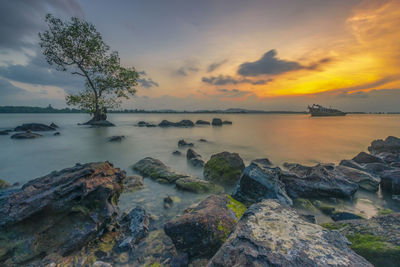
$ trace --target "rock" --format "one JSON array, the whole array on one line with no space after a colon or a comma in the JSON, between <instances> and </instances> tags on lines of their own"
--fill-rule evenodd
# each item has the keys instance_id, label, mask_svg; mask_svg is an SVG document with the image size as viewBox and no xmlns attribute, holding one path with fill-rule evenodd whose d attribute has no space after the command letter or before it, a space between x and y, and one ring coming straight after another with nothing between
<instances>
[{"instance_id":1,"label":"rock","mask_svg":"<svg viewBox=\"0 0 400 267\"><path fill-rule=\"evenodd\" d=\"M398 153L400 153L400 138L394 137L395 136L390 136L385 139L385 140L380 139L372 142L370 147L368 147L368 151L369 151L373 154L377 154L381 152Z\"/></svg>"},{"instance_id":2,"label":"rock","mask_svg":"<svg viewBox=\"0 0 400 267\"><path fill-rule=\"evenodd\" d=\"M57 136L61 135L60 134L60 132L56 132L52 135Z\"/></svg>"},{"instance_id":3,"label":"rock","mask_svg":"<svg viewBox=\"0 0 400 267\"><path fill-rule=\"evenodd\" d=\"M354 219L364 219L360 216L349 212L340 212L336 211L331 214L331 218L335 221L353 220Z\"/></svg>"},{"instance_id":4,"label":"rock","mask_svg":"<svg viewBox=\"0 0 400 267\"><path fill-rule=\"evenodd\" d=\"M125 136L121 135L122 136L112 136L107 139L109 143L110 142L121 142L124 138L125 140Z\"/></svg>"},{"instance_id":5,"label":"rock","mask_svg":"<svg viewBox=\"0 0 400 267\"><path fill-rule=\"evenodd\" d=\"M200 157L202 156L193 150L194 149L189 148L187 151L186 157L190 164L196 167L203 167L204 165L204 160Z\"/></svg>"},{"instance_id":6,"label":"rock","mask_svg":"<svg viewBox=\"0 0 400 267\"><path fill-rule=\"evenodd\" d=\"M178 141L178 147L193 147L194 145L193 143L189 143L187 142L183 139L182 139Z\"/></svg>"},{"instance_id":7,"label":"rock","mask_svg":"<svg viewBox=\"0 0 400 267\"><path fill-rule=\"evenodd\" d=\"M330 197L335 197L348 198L354 195L354 194L358 189L358 184L351 182L344 177L342 173L338 172L332 164L319 164L313 167L303 166L299 164L296 164L288 169L290 171L282 171L280 174L280 179L285 185L287 194L293 199L301 197L309 198Z\"/></svg>"},{"instance_id":8,"label":"rock","mask_svg":"<svg viewBox=\"0 0 400 267\"><path fill-rule=\"evenodd\" d=\"M210 122L208 121L201 120L197 120L196 123L196 125L210 125Z\"/></svg>"},{"instance_id":9,"label":"rock","mask_svg":"<svg viewBox=\"0 0 400 267\"><path fill-rule=\"evenodd\" d=\"M388 164L399 163L400 161L400 153L399 153L382 152L375 155L380 158L384 161L384 162Z\"/></svg>"},{"instance_id":10,"label":"rock","mask_svg":"<svg viewBox=\"0 0 400 267\"><path fill-rule=\"evenodd\" d=\"M123 187L124 191L131 192L136 191L143 188L144 186L144 184L143 177L139 175L131 175L133 176L128 176L124 179L123 183Z\"/></svg>"},{"instance_id":11,"label":"rock","mask_svg":"<svg viewBox=\"0 0 400 267\"><path fill-rule=\"evenodd\" d=\"M378 157L372 155L364 152L360 152L357 156L352 159L354 161L360 164L367 163L383 163L383 160Z\"/></svg>"},{"instance_id":12,"label":"rock","mask_svg":"<svg viewBox=\"0 0 400 267\"><path fill-rule=\"evenodd\" d=\"M178 189L196 193L220 193L224 192L224 188L216 184L197 178L192 177L188 177L186 178L181 178L176 181L176 186Z\"/></svg>"},{"instance_id":13,"label":"rock","mask_svg":"<svg viewBox=\"0 0 400 267\"><path fill-rule=\"evenodd\" d=\"M35 133L29 132L26 132L22 133L17 133L11 136L12 139L32 139L37 138L42 136L42 135Z\"/></svg>"},{"instance_id":14,"label":"rock","mask_svg":"<svg viewBox=\"0 0 400 267\"><path fill-rule=\"evenodd\" d=\"M51 173L43 177L32 180L13 192L0 196L0 235L2 239L2 247L0 251L0 265L27 265L31 261L55 254L64 256L72 252L80 250L83 246L100 234L119 213L117 205L119 196L122 190L122 181L126 174L107 162L98 163L78 164L73 167Z\"/></svg>"},{"instance_id":15,"label":"rock","mask_svg":"<svg viewBox=\"0 0 400 267\"><path fill-rule=\"evenodd\" d=\"M57 126L53 121L50 125L50 127L57 128L59 128L58 124Z\"/></svg>"},{"instance_id":16,"label":"rock","mask_svg":"<svg viewBox=\"0 0 400 267\"><path fill-rule=\"evenodd\" d=\"M271 161L267 158L259 158L261 159L256 159L251 161L252 163L256 163L264 167L268 167L272 166L272 165Z\"/></svg>"},{"instance_id":17,"label":"rock","mask_svg":"<svg viewBox=\"0 0 400 267\"><path fill-rule=\"evenodd\" d=\"M226 152L222 152L217 154L212 155L209 161L204 165L204 169L203 174L206 179L219 184L230 185L234 185L239 179L243 170L244 170L245 166L239 154L235 153Z\"/></svg>"},{"instance_id":18,"label":"rock","mask_svg":"<svg viewBox=\"0 0 400 267\"><path fill-rule=\"evenodd\" d=\"M183 154L179 151L177 150L171 153L174 154L172 155L179 156Z\"/></svg>"},{"instance_id":19,"label":"rock","mask_svg":"<svg viewBox=\"0 0 400 267\"><path fill-rule=\"evenodd\" d=\"M132 168L136 171L143 175L162 183L175 183L178 179L182 178L191 177L188 175L178 173L160 161L160 160L149 157L147 157L134 164Z\"/></svg>"},{"instance_id":20,"label":"rock","mask_svg":"<svg viewBox=\"0 0 400 267\"><path fill-rule=\"evenodd\" d=\"M0 130L0 135L8 135L10 131L6 130L2 130L1 132Z\"/></svg>"},{"instance_id":21,"label":"rock","mask_svg":"<svg viewBox=\"0 0 400 267\"><path fill-rule=\"evenodd\" d=\"M171 122L167 120L164 120L157 126L162 127L193 127L194 125L194 123L190 120L182 120L179 122Z\"/></svg>"},{"instance_id":22,"label":"rock","mask_svg":"<svg viewBox=\"0 0 400 267\"><path fill-rule=\"evenodd\" d=\"M360 188L365 189L363 190L371 191L375 192L378 191L380 182L380 178L374 176L366 172L356 169L344 166L337 166L336 169L340 172L349 180L358 184Z\"/></svg>"},{"instance_id":23,"label":"rock","mask_svg":"<svg viewBox=\"0 0 400 267\"><path fill-rule=\"evenodd\" d=\"M276 199L283 204L292 205L292 201L286 193L285 187L279 179L280 168L274 168L264 167L260 165L252 162L249 166L244 169L243 173L232 194L233 197L238 200L249 206L254 203L261 201L264 199Z\"/></svg>"},{"instance_id":24,"label":"rock","mask_svg":"<svg viewBox=\"0 0 400 267\"><path fill-rule=\"evenodd\" d=\"M125 227L124 234L122 238L124 240L118 242L118 249L122 251L132 251L135 245L147 235L149 228L149 215L141 206L137 206L128 213L130 214L125 215L119 223L123 227Z\"/></svg>"},{"instance_id":25,"label":"rock","mask_svg":"<svg viewBox=\"0 0 400 267\"><path fill-rule=\"evenodd\" d=\"M222 120L218 118L214 118L212 121L212 125L215 126L222 126Z\"/></svg>"},{"instance_id":26,"label":"rock","mask_svg":"<svg viewBox=\"0 0 400 267\"><path fill-rule=\"evenodd\" d=\"M199 142L209 142L207 140L202 138L203 139L199 139Z\"/></svg>"},{"instance_id":27,"label":"rock","mask_svg":"<svg viewBox=\"0 0 400 267\"><path fill-rule=\"evenodd\" d=\"M96 120L92 119L87 122L80 125L89 125L97 127L114 127L115 125L107 120Z\"/></svg>"},{"instance_id":28,"label":"rock","mask_svg":"<svg viewBox=\"0 0 400 267\"><path fill-rule=\"evenodd\" d=\"M328 215L332 214L335 210L335 207L331 205L324 203L318 200L316 200L311 203L323 213Z\"/></svg>"},{"instance_id":29,"label":"rock","mask_svg":"<svg viewBox=\"0 0 400 267\"><path fill-rule=\"evenodd\" d=\"M299 217L305 221L310 223L313 224L317 224L317 220L315 215L309 214L299 214Z\"/></svg>"},{"instance_id":30,"label":"rock","mask_svg":"<svg viewBox=\"0 0 400 267\"><path fill-rule=\"evenodd\" d=\"M101 261L97 261L93 263L92 267L113 267L113 266L112 264Z\"/></svg>"},{"instance_id":31,"label":"rock","mask_svg":"<svg viewBox=\"0 0 400 267\"><path fill-rule=\"evenodd\" d=\"M172 258L170 266L173 267L187 267L189 263L189 258L187 253L180 253Z\"/></svg>"},{"instance_id":32,"label":"rock","mask_svg":"<svg viewBox=\"0 0 400 267\"><path fill-rule=\"evenodd\" d=\"M232 125L232 123L233 122L229 121L226 120L222 122L222 124L227 125Z\"/></svg>"},{"instance_id":33,"label":"rock","mask_svg":"<svg viewBox=\"0 0 400 267\"><path fill-rule=\"evenodd\" d=\"M169 196L165 197L163 200L165 210L166 209L172 208L171 207L173 204L173 199Z\"/></svg>"},{"instance_id":34,"label":"rock","mask_svg":"<svg viewBox=\"0 0 400 267\"><path fill-rule=\"evenodd\" d=\"M185 210L184 214L176 219L168 222L164 225L164 231L172 240L178 250L186 253L190 256L212 256L225 241L238 220L242 215L245 209L244 205L227 196L219 195L211 195L195 207Z\"/></svg>"},{"instance_id":35,"label":"rock","mask_svg":"<svg viewBox=\"0 0 400 267\"><path fill-rule=\"evenodd\" d=\"M294 209L282 206L276 200L264 200L261 202L253 205L246 211L225 243L209 262L208 267L231 266L331 266L372 266L370 263L350 249L348 247L349 241L338 232L325 230L320 226L304 221Z\"/></svg>"},{"instance_id":36,"label":"rock","mask_svg":"<svg viewBox=\"0 0 400 267\"><path fill-rule=\"evenodd\" d=\"M143 121L139 121L137 125L139 127L156 127L157 125L147 122Z\"/></svg>"},{"instance_id":37,"label":"rock","mask_svg":"<svg viewBox=\"0 0 400 267\"><path fill-rule=\"evenodd\" d=\"M347 237L352 244L350 246L353 250L376 266L398 266L400 259L400 213L394 213L386 215L377 216L367 220L366 219L358 220L350 220L343 222L338 222L330 224L338 231Z\"/></svg>"},{"instance_id":38,"label":"rock","mask_svg":"<svg viewBox=\"0 0 400 267\"><path fill-rule=\"evenodd\" d=\"M373 175L378 175L383 171L392 169L393 168L389 165L382 163L371 163L359 164L352 160L342 160L339 165L342 166L344 166L356 169L369 173Z\"/></svg>"},{"instance_id":39,"label":"rock","mask_svg":"<svg viewBox=\"0 0 400 267\"><path fill-rule=\"evenodd\" d=\"M394 170L384 171L381 175L381 187L383 191L391 192L394 195L399 195L400 193L400 169L396 169Z\"/></svg>"},{"instance_id":40,"label":"rock","mask_svg":"<svg viewBox=\"0 0 400 267\"><path fill-rule=\"evenodd\" d=\"M0 189L4 189L10 187L10 184L9 184L5 181L1 179L0 180Z\"/></svg>"},{"instance_id":41,"label":"rock","mask_svg":"<svg viewBox=\"0 0 400 267\"><path fill-rule=\"evenodd\" d=\"M55 131L55 129L54 127L39 123L30 123L26 124L22 124L21 126L18 126L13 130L18 132L31 131Z\"/></svg>"}]
</instances>

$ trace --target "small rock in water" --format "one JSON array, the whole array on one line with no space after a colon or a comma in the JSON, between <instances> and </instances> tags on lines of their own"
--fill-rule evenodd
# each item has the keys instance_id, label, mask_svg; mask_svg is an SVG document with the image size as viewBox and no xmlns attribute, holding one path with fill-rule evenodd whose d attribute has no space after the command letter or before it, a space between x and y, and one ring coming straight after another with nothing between
<instances>
[{"instance_id":1,"label":"small rock in water","mask_svg":"<svg viewBox=\"0 0 400 267\"><path fill-rule=\"evenodd\" d=\"M167 209L171 208L173 204L173 200L168 194L167 197L166 196L163 200L164 204L164 208Z\"/></svg>"},{"instance_id":2,"label":"small rock in water","mask_svg":"<svg viewBox=\"0 0 400 267\"><path fill-rule=\"evenodd\" d=\"M208 121L201 120L197 120L196 123L196 125L210 125L210 122Z\"/></svg>"},{"instance_id":3,"label":"small rock in water","mask_svg":"<svg viewBox=\"0 0 400 267\"><path fill-rule=\"evenodd\" d=\"M216 183L228 185L234 185L240 178L241 174L245 167L244 163L239 154L235 153L226 152L222 152L217 154L212 155L210 159L204 166L204 177L208 180L212 181Z\"/></svg>"},{"instance_id":4,"label":"small rock in water","mask_svg":"<svg viewBox=\"0 0 400 267\"><path fill-rule=\"evenodd\" d=\"M50 125L50 127L57 128L59 128L58 124L57 126L53 121Z\"/></svg>"},{"instance_id":5,"label":"small rock in water","mask_svg":"<svg viewBox=\"0 0 400 267\"><path fill-rule=\"evenodd\" d=\"M199 139L199 142L209 142L207 140L202 138L203 139Z\"/></svg>"},{"instance_id":6,"label":"small rock in water","mask_svg":"<svg viewBox=\"0 0 400 267\"><path fill-rule=\"evenodd\" d=\"M144 187L144 184L143 177L139 175L131 175L133 176L128 176L124 179L123 183L124 187L124 191L135 191Z\"/></svg>"},{"instance_id":7,"label":"small rock in water","mask_svg":"<svg viewBox=\"0 0 400 267\"><path fill-rule=\"evenodd\" d=\"M189 147L193 147L194 145L193 143L189 143L187 142L183 139L182 139L178 141L178 145L179 147L183 147L187 146Z\"/></svg>"},{"instance_id":8,"label":"small rock in water","mask_svg":"<svg viewBox=\"0 0 400 267\"><path fill-rule=\"evenodd\" d=\"M111 142L120 142L126 137L122 135L120 136L112 136L108 138L108 141Z\"/></svg>"},{"instance_id":9,"label":"small rock in water","mask_svg":"<svg viewBox=\"0 0 400 267\"><path fill-rule=\"evenodd\" d=\"M172 155L179 156L183 154L179 151L177 150L171 153L174 154Z\"/></svg>"},{"instance_id":10,"label":"small rock in water","mask_svg":"<svg viewBox=\"0 0 400 267\"><path fill-rule=\"evenodd\" d=\"M198 167L203 167L204 165L204 160L200 157L202 156L193 150L194 149L189 148L187 151L187 156L186 154L187 159L193 166Z\"/></svg>"},{"instance_id":11,"label":"small rock in water","mask_svg":"<svg viewBox=\"0 0 400 267\"><path fill-rule=\"evenodd\" d=\"M17 133L11 136L12 139L32 139L40 137L42 137L42 135L35 133L33 133L29 131L28 131L24 133Z\"/></svg>"},{"instance_id":12,"label":"small rock in water","mask_svg":"<svg viewBox=\"0 0 400 267\"><path fill-rule=\"evenodd\" d=\"M57 136L61 135L60 134L60 132L56 132L52 135Z\"/></svg>"},{"instance_id":13,"label":"small rock in water","mask_svg":"<svg viewBox=\"0 0 400 267\"><path fill-rule=\"evenodd\" d=\"M214 118L212 121L212 125L215 126L221 126L222 124L222 120L219 118Z\"/></svg>"},{"instance_id":14,"label":"small rock in water","mask_svg":"<svg viewBox=\"0 0 400 267\"><path fill-rule=\"evenodd\" d=\"M227 125L232 125L232 123L233 122L229 121L226 120L222 122L222 124Z\"/></svg>"},{"instance_id":15,"label":"small rock in water","mask_svg":"<svg viewBox=\"0 0 400 267\"><path fill-rule=\"evenodd\" d=\"M39 123L30 123L26 124L22 124L21 126L18 126L13 130L18 132L25 131L55 131L55 129L54 127Z\"/></svg>"}]
</instances>

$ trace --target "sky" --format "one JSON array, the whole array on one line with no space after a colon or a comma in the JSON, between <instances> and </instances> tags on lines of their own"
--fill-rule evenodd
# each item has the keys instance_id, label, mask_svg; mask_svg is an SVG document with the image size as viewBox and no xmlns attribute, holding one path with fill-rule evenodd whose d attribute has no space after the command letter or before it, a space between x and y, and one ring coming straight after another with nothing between
<instances>
[{"instance_id":1,"label":"sky","mask_svg":"<svg viewBox=\"0 0 400 267\"><path fill-rule=\"evenodd\" d=\"M47 64L38 45L38 32L46 31L45 14L50 13L65 20L75 16L94 24L112 50L118 51L123 66L134 67L142 73L136 95L122 104L121 108L134 109L171 109L184 110L241 108L257 110L283 110L304 111L309 104L317 103L338 108L345 111L400 112L400 12L400 1L344 0L195 0L148 0L144 1L68 0L0 0L0 105L17 105L66 107L65 95L83 90L85 81L68 73L59 72Z\"/></svg>"}]
</instances>

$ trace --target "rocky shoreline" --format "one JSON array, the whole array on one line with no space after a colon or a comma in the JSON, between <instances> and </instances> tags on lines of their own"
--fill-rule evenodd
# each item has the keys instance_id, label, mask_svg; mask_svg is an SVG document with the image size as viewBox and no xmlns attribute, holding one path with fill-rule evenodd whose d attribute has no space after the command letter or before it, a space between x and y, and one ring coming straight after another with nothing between
<instances>
[{"instance_id":1,"label":"rocky shoreline","mask_svg":"<svg viewBox=\"0 0 400 267\"><path fill-rule=\"evenodd\" d=\"M141 175L126 176L125 172L106 162L81 164L32 180L19 188L11 187L0 179L0 265L13 266L247 266L398 266L400 251L400 213L382 209L375 217L366 220L362 214L355 214L341 209L340 201L351 200L357 191L364 191L374 195L380 192L391 195L394 200L400 200L400 139L391 136L383 140L373 141L368 149L370 153L362 152L349 160L344 160L337 164L318 164L314 166L286 163L281 167L275 166L267 159L256 159L246 166L238 154L227 152L216 153L207 161L182 139L180 148L187 147L186 159L196 168L203 168L204 179L173 170L158 159L147 157L132 165L132 169ZM122 213L118 207L119 196L124 192L134 193L144 188L143 178L153 180L165 186L173 186L180 190L195 194L204 194L203 200L185 209L183 213L159 227L154 224L155 216L133 202L130 212ZM315 213L320 213L330 218L330 222L319 224ZM164 208L169 209L175 200L168 196L164 201ZM46 125L41 131L55 131L56 127ZM108 141L120 142L125 137L115 136ZM26 133L38 125L25 126L22 130ZM202 120L199 125L209 125ZM233 194L226 193L233 187Z\"/></svg>"}]
</instances>

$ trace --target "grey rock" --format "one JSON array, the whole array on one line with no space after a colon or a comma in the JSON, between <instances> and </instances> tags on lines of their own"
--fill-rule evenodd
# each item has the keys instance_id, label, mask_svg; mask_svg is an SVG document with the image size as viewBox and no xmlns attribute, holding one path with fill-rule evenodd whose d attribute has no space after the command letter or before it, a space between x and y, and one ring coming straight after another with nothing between
<instances>
[{"instance_id":1,"label":"grey rock","mask_svg":"<svg viewBox=\"0 0 400 267\"><path fill-rule=\"evenodd\" d=\"M193 147L194 145L193 143L189 143L187 142L183 139L182 139L178 141L178 147Z\"/></svg>"},{"instance_id":2,"label":"grey rock","mask_svg":"<svg viewBox=\"0 0 400 267\"><path fill-rule=\"evenodd\" d=\"M109 143L110 142L121 142L124 138L125 140L125 136L121 135L122 136L112 136L107 139Z\"/></svg>"},{"instance_id":3,"label":"grey rock","mask_svg":"<svg viewBox=\"0 0 400 267\"><path fill-rule=\"evenodd\" d=\"M377 154L382 152L399 153L400 153L400 138L394 137L395 136L390 136L383 140L381 139L373 141L368 149L372 154Z\"/></svg>"},{"instance_id":4,"label":"grey rock","mask_svg":"<svg viewBox=\"0 0 400 267\"><path fill-rule=\"evenodd\" d=\"M252 163L256 163L264 167L269 167L273 165L269 159L267 158L259 158L261 159L256 159L251 161Z\"/></svg>"},{"instance_id":5,"label":"grey rock","mask_svg":"<svg viewBox=\"0 0 400 267\"><path fill-rule=\"evenodd\" d=\"M394 195L399 195L400 193L400 169L394 169L396 170L392 170L384 171L381 175L381 187L383 191L386 191L391 193Z\"/></svg>"},{"instance_id":6,"label":"grey rock","mask_svg":"<svg viewBox=\"0 0 400 267\"><path fill-rule=\"evenodd\" d=\"M222 120L218 118L214 118L212 121L212 125L215 126L222 126Z\"/></svg>"},{"instance_id":7,"label":"grey rock","mask_svg":"<svg viewBox=\"0 0 400 267\"><path fill-rule=\"evenodd\" d=\"M349 180L358 184L360 188L362 188L365 190L371 191L375 192L378 191L380 182L380 178L363 171L357 169L339 165L335 168L343 174L345 178Z\"/></svg>"},{"instance_id":8,"label":"grey rock","mask_svg":"<svg viewBox=\"0 0 400 267\"><path fill-rule=\"evenodd\" d=\"M29 132L19 133L14 134L10 137L13 139L34 139L39 137L43 137L42 136L41 134L34 133L27 131Z\"/></svg>"},{"instance_id":9,"label":"grey rock","mask_svg":"<svg viewBox=\"0 0 400 267\"><path fill-rule=\"evenodd\" d=\"M226 120L221 123L224 125L232 125L232 123L233 122L229 121Z\"/></svg>"},{"instance_id":10,"label":"grey rock","mask_svg":"<svg viewBox=\"0 0 400 267\"><path fill-rule=\"evenodd\" d=\"M183 154L179 151L177 150L171 153L174 154L172 155L179 156Z\"/></svg>"},{"instance_id":11,"label":"grey rock","mask_svg":"<svg viewBox=\"0 0 400 267\"><path fill-rule=\"evenodd\" d=\"M203 167L204 165L204 160L200 157L202 156L193 150L194 149L188 148L186 156L188 161L192 166L199 167Z\"/></svg>"},{"instance_id":12,"label":"grey rock","mask_svg":"<svg viewBox=\"0 0 400 267\"><path fill-rule=\"evenodd\" d=\"M149 216L145 209L139 206L138 206L133 209L126 215L120 220L119 224L126 228L124 231L123 240L118 242L118 246L119 250L125 251L129 250L133 250L135 245L147 235L149 228Z\"/></svg>"},{"instance_id":13,"label":"grey rock","mask_svg":"<svg viewBox=\"0 0 400 267\"><path fill-rule=\"evenodd\" d=\"M167 120L164 120L157 126L162 127L193 127L194 125L194 123L190 120L182 120L179 122L171 122Z\"/></svg>"},{"instance_id":14,"label":"grey rock","mask_svg":"<svg viewBox=\"0 0 400 267\"><path fill-rule=\"evenodd\" d=\"M208 121L201 120L197 120L196 123L196 125L210 125L210 122Z\"/></svg>"},{"instance_id":15,"label":"grey rock","mask_svg":"<svg viewBox=\"0 0 400 267\"><path fill-rule=\"evenodd\" d=\"M13 130L18 132L31 131L55 131L55 129L54 127L39 123L29 123L25 124L20 125L22 126L18 126Z\"/></svg>"}]
</instances>

